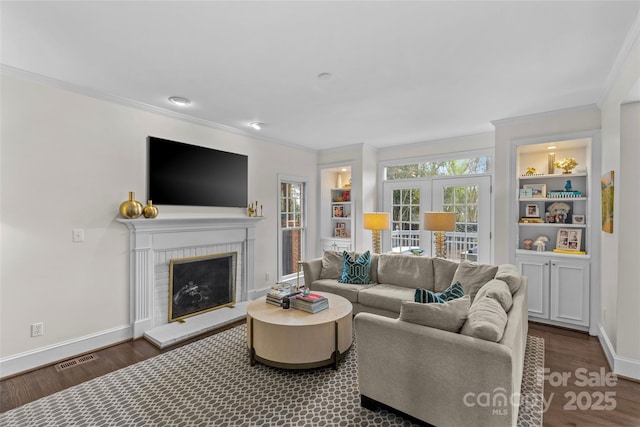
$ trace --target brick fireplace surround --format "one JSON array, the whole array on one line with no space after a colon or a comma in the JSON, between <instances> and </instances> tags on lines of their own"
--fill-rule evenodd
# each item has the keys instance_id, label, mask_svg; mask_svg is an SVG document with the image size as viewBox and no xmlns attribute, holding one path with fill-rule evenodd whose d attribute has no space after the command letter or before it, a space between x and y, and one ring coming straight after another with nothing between
<instances>
[{"instance_id":1,"label":"brick fireplace surround","mask_svg":"<svg viewBox=\"0 0 640 427\"><path fill-rule=\"evenodd\" d=\"M237 320L246 316L246 307L255 292L254 281L255 227L262 217L182 215L166 215L153 219L117 220L128 227L130 236L130 315L134 339L144 336L158 347L163 348ZM169 280L169 264L171 259L223 253L237 252L237 260L235 306L222 308L184 319L184 323L168 322Z\"/></svg>"}]
</instances>

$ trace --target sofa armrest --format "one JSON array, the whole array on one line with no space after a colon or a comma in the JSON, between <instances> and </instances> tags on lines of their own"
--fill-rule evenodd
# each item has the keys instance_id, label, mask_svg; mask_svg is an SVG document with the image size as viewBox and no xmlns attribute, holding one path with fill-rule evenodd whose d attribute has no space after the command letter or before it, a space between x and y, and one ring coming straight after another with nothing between
<instances>
[{"instance_id":1,"label":"sofa armrest","mask_svg":"<svg viewBox=\"0 0 640 427\"><path fill-rule=\"evenodd\" d=\"M515 419L511 396L520 390L513 390L512 365L512 350L505 345L368 313L358 313L355 318L356 339L358 356L358 377L361 394L424 421L437 426L482 425L502 426L511 425ZM490 404L482 407L477 400L481 392L490 397ZM492 405L495 398L497 405Z\"/></svg>"},{"instance_id":2,"label":"sofa armrest","mask_svg":"<svg viewBox=\"0 0 640 427\"><path fill-rule=\"evenodd\" d=\"M315 259L307 260L302 262L305 285L308 289L313 282L319 279L322 268L322 258L317 258Z\"/></svg>"}]
</instances>

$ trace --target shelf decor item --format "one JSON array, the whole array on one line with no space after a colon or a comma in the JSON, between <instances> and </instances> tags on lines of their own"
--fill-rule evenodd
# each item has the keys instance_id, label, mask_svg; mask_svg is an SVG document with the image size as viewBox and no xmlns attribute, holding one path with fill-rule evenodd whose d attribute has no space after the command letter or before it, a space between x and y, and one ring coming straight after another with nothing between
<instances>
[{"instance_id":1,"label":"shelf decor item","mask_svg":"<svg viewBox=\"0 0 640 427\"><path fill-rule=\"evenodd\" d=\"M364 225L364 229L371 230L372 232L372 244L374 253L381 253L381 230L390 230L390 214L385 212L371 212L369 213L364 213L364 217L363 221Z\"/></svg>"},{"instance_id":2,"label":"shelf decor item","mask_svg":"<svg viewBox=\"0 0 640 427\"><path fill-rule=\"evenodd\" d=\"M601 198L602 220L602 231L610 233L613 233L614 215L614 171L611 171L601 176Z\"/></svg>"},{"instance_id":3,"label":"shelf decor item","mask_svg":"<svg viewBox=\"0 0 640 427\"><path fill-rule=\"evenodd\" d=\"M119 212L121 216L128 219L132 219L137 218L141 216L143 212L143 207L141 203L135 200L135 192L129 192L129 199L121 203L119 208Z\"/></svg>"},{"instance_id":4,"label":"shelf decor item","mask_svg":"<svg viewBox=\"0 0 640 427\"><path fill-rule=\"evenodd\" d=\"M585 224L585 216L583 215L572 215L572 220L573 224Z\"/></svg>"},{"instance_id":5,"label":"shelf decor item","mask_svg":"<svg viewBox=\"0 0 640 427\"><path fill-rule=\"evenodd\" d=\"M574 229L560 228L557 233L556 245L556 249L567 251L580 251L582 233L582 229Z\"/></svg>"},{"instance_id":6,"label":"shelf decor item","mask_svg":"<svg viewBox=\"0 0 640 427\"><path fill-rule=\"evenodd\" d=\"M536 198L545 198L546 196L546 184L525 184L524 186L523 184L523 189L529 189L533 192L531 197Z\"/></svg>"},{"instance_id":7,"label":"shelf decor item","mask_svg":"<svg viewBox=\"0 0 640 427\"><path fill-rule=\"evenodd\" d=\"M445 231L454 231L456 224L456 214L452 212L424 212L424 229L426 230L435 232L435 247L436 251L435 256L439 258L446 258L445 239Z\"/></svg>"},{"instance_id":8,"label":"shelf decor item","mask_svg":"<svg viewBox=\"0 0 640 427\"><path fill-rule=\"evenodd\" d=\"M577 163L576 159L572 158L566 158L559 162L554 162L554 166L558 167L562 169L563 169L563 174L571 174L573 169L577 166L578 163Z\"/></svg>"},{"instance_id":9,"label":"shelf decor item","mask_svg":"<svg viewBox=\"0 0 640 427\"><path fill-rule=\"evenodd\" d=\"M573 202L558 202L554 201L545 203L545 217L547 223L551 223L568 224L572 223L572 218L571 213L573 209Z\"/></svg>"},{"instance_id":10,"label":"shelf decor item","mask_svg":"<svg viewBox=\"0 0 640 427\"><path fill-rule=\"evenodd\" d=\"M548 153L548 169L547 173L552 176L555 172L555 153L551 152L552 153Z\"/></svg>"},{"instance_id":11,"label":"shelf decor item","mask_svg":"<svg viewBox=\"0 0 640 427\"><path fill-rule=\"evenodd\" d=\"M147 200L147 205L143 207L142 213L144 217L149 219L157 217L157 216L159 212L157 207L152 205L152 200Z\"/></svg>"},{"instance_id":12,"label":"shelf decor item","mask_svg":"<svg viewBox=\"0 0 640 427\"><path fill-rule=\"evenodd\" d=\"M527 204L525 210L525 217L530 218L535 218L540 217L538 205L534 204Z\"/></svg>"}]
</instances>

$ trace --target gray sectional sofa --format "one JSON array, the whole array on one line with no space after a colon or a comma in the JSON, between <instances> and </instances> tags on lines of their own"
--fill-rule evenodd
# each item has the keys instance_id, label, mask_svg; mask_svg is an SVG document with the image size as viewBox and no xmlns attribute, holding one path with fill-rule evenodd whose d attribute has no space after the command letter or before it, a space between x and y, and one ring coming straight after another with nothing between
<instances>
[{"instance_id":1,"label":"gray sectional sofa","mask_svg":"<svg viewBox=\"0 0 640 427\"><path fill-rule=\"evenodd\" d=\"M362 405L372 408L382 405L436 426L509 426L516 425L527 335L527 281L513 265L493 266L467 262L458 263L444 259L395 254L372 254L370 270L372 284L339 283L343 266L341 252L326 251L323 257L303 262L305 285L312 290L329 292L343 296L353 304L358 358L358 376ZM414 302L416 288L423 288L440 293L455 282L460 283L466 292L464 297L441 304L422 304Z\"/></svg>"}]
</instances>

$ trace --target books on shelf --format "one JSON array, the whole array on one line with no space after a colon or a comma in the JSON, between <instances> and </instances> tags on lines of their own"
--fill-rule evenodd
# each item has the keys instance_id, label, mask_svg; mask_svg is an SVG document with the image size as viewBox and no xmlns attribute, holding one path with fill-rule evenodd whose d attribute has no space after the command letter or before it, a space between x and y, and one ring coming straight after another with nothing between
<instances>
[{"instance_id":1,"label":"books on shelf","mask_svg":"<svg viewBox=\"0 0 640 427\"><path fill-rule=\"evenodd\" d=\"M316 313L325 309L329 308L328 299L320 294L309 293L308 295L299 294L292 298L290 302L292 308L304 311L311 313Z\"/></svg>"},{"instance_id":2,"label":"books on shelf","mask_svg":"<svg viewBox=\"0 0 640 427\"><path fill-rule=\"evenodd\" d=\"M521 223L544 223L544 221L542 218L538 217L521 217L519 221Z\"/></svg>"},{"instance_id":3,"label":"books on shelf","mask_svg":"<svg viewBox=\"0 0 640 427\"><path fill-rule=\"evenodd\" d=\"M579 191L548 191L546 197L549 198L573 198L582 197L582 193Z\"/></svg>"},{"instance_id":4,"label":"books on shelf","mask_svg":"<svg viewBox=\"0 0 640 427\"><path fill-rule=\"evenodd\" d=\"M579 255L586 255L586 252L584 251L565 250L562 249L553 249L553 252L566 254Z\"/></svg>"}]
</instances>

